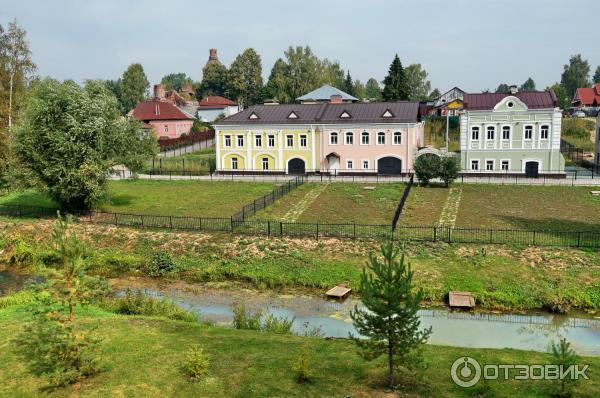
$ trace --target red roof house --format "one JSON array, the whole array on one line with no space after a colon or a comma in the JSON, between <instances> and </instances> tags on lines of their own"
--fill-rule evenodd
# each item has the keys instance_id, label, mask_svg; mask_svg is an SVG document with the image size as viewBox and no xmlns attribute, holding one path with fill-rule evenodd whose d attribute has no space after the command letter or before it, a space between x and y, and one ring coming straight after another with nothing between
<instances>
[{"instance_id":1,"label":"red roof house","mask_svg":"<svg viewBox=\"0 0 600 398\"><path fill-rule=\"evenodd\" d=\"M240 108L237 103L221 96L207 96L200 101L197 108L197 114L200 120L207 122L212 122L222 116L230 116L240 111Z\"/></svg>"},{"instance_id":2,"label":"red roof house","mask_svg":"<svg viewBox=\"0 0 600 398\"><path fill-rule=\"evenodd\" d=\"M221 96L208 96L204 98L199 102L199 108L210 109L222 109L228 106L237 106L237 103L226 98Z\"/></svg>"},{"instance_id":3,"label":"red roof house","mask_svg":"<svg viewBox=\"0 0 600 398\"><path fill-rule=\"evenodd\" d=\"M596 83L590 88L578 88L572 101L573 106L578 107L595 107L600 106L600 83Z\"/></svg>"},{"instance_id":4,"label":"red roof house","mask_svg":"<svg viewBox=\"0 0 600 398\"><path fill-rule=\"evenodd\" d=\"M194 118L180 110L180 109L170 102L154 100L139 102L136 108L131 112L132 117L143 122L146 125L151 125L155 130L157 137L177 138L184 134L189 134L193 124Z\"/></svg>"}]
</instances>

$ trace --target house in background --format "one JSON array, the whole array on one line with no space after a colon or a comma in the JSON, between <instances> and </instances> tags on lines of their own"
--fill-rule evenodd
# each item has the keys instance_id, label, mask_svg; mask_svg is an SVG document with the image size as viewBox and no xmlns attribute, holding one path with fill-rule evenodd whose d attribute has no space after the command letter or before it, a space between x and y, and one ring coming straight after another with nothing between
<instances>
[{"instance_id":1,"label":"house in background","mask_svg":"<svg viewBox=\"0 0 600 398\"><path fill-rule=\"evenodd\" d=\"M295 99L297 101L304 104L321 103L347 103L358 102L359 99L334 87L330 85L326 84L321 87Z\"/></svg>"},{"instance_id":2,"label":"house in background","mask_svg":"<svg viewBox=\"0 0 600 398\"><path fill-rule=\"evenodd\" d=\"M446 92L434 101L432 106L430 106L428 112L430 115L445 116L447 115L452 116L458 116L460 111L462 111L464 107L464 98L465 92L457 87L455 87L450 90Z\"/></svg>"},{"instance_id":3,"label":"house in background","mask_svg":"<svg viewBox=\"0 0 600 398\"><path fill-rule=\"evenodd\" d=\"M596 140L595 149L595 156L594 161L596 168L595 172L600 172L600 112L597 116L596 127L596 133L595 142Z\"/></svg>"},{"instance_id":4,"label":"house in background","mask_svg":"<svg viewBox=\"0 0 600 398\"><path fill-rule=\"evenodd\" d=\"M331 101L327 103L252 106L215 124L216 142L217 172L230 172L262 173L266 172L295 174L319 172L341 174L400 174L410 169L417 150L423 143L423 124L420 120L419 104L406 102L383 103L340 103Z\"/></svg>"},{"instance_id":5,"label":"house in background","mask_svg":"<svg viewBox=\"0 0 600 398\"><path fill-rule=\"evenodd\" d=\"M461 167L463 173L492 174L506 174L525 175L536 178L539 174L560 176L564 176L564 160L560 152L561 124L562 116L557 97L553 91L535 91L519 92L513 90L509 93L464 94L464 111L460 116L460 133Z\"/></svg>"},{"instance_id":6,"label":"house in background","mask_svg":"<svg viewBox=\"0 0 600 398\"><path fill-rule=\"evenodd\" d=\"M572 101L572 106L577 108L590 109L591 113L595 113L600 107L600 83L596 83L590 88L578 88L576 91Z\"/></svg>"},{"instance_id":7,"label":"house in background","mask_svg":"<svg viewBox=\"0 0 600 398\"><path fill-rule=\"evenodd\" d=\"M220 116L227 117L237 113L241 110L238 104L222 96L209 96L202 99L198 104L196 113L199 120L206 122L212 122Z\"/></svg>"},{"instance_id":8,"label":"house in background","mask_svg":"<svg viewBox=\"0 0 600 398\"><path fill-rule=\"evenodd\" d=\"M130 114L135 119L142 121L143 127L147 129L151 127L154 131L158 139L165 138L177 138L184 134L189 134L194 122L194 118L180 109L169 101L162 101L155 99L141 102L140 102Z\"/></svg>"}]
</instances>

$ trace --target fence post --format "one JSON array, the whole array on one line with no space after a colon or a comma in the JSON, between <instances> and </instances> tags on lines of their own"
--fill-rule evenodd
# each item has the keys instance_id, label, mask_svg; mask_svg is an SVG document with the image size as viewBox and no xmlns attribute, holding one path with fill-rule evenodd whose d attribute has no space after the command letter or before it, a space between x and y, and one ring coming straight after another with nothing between
<instances>
[{"instance_id":1,"label":"fence post","mask_svg":"<svg viewBox=\"0 0 600 398\"><path fill-rule=\"evenodd\" d=\"M173 229L172 216L169 216L169 219L170 229Z\"/></svg>"},{"instance_id":2,"label":"fence post","mask_svg":"<svg viewBox=\"0 0 600 398\"><path fill-rule=\"evenodd\" d=\"M490 244L494 243L493 242L493 232L492 228L490 228L489 233Z\"/></svg>"},{"instance_id":3,"label":"fence post","mask_svg":"<svg viewBox=\"0 0 600 398\"><path fill-rule=\"evenodd\" d=\"M282 227L283 223L282 222L278 223L280 224L280 237L284 236L283 235L283 225Z\"/></svg>"},{"instance_id":4,"label":"fence post","mask_svg":"<svg viewBox=\"0 0 600 398\"><path fill-rule=\"evenodd\" d=\"M436 242L437 242L437 225L434 225L433 228L434 233L433 236L433 241Z\"/></svg>"},{"instance_id":5,"label":"fence post","mask_svg":"<svg viewBox=\"0 0 600 398\"><path fill-rule=\"evenodd\" d=\"M354 223L353 226L353 238L355 241L356 237L356 223Z\"/></svg>"},{"instance_id":6,"label":"fence post","mask_svg":"<svg viewBox=\"0 0 600 398\"><path fill-rule=\"evenodd\" d=\"M144 220L143 215L140 215L141 227L144 228Z\"/></svg>"},{"instance_id":7,"label":"fence post","mask_svg":"<svg viewBox=\"0 0 600 398\"><path fill-rule=\"evenodd\" d=\"M534 229L533 234L532 245L535 245L536 243L536 232Z\"/></svg>"},{"instance_id":8,"label":"fence post","mask_svg":"<svg viewBox=\"0 0 600 398\"><path fill-rule=\"evenodd\" d=\"M581 232L582 231L578 232L577 245L577 247L580 247L581 241Z\"/></svg>"},{"instance_id":9,"label":"fence post","mask_svg":"<svg viewBox=\"0 0 600 398\"><path fill-rule=\"evenodd\" d=\"M230 217L230 227L232 234L234 230L233 220L233 217L234 216Z\"/></svg>"},{"instance_id":10,"label":"fence post","mask_svg":"<svg viewBox=\"0 0 600 398\"><path fill-rule=\"evenodd\" d=\"M118 226L118 222L117 213L114 213L115 226Z\"/></svg>"},{"instance_id":11,"label":"fence post","mask_svg":"<svg viewBox=\"0 0 600 398\"><path fill-rule=\"evenodd\" d=\"M271 222L269 221L267 221L267 236L270 236L271 234Z\"/></svg>"},{"instance_id":12,"label":"fence post","mask_svg":"<svg viewBox=\"0 0 600 398\"><path fill-rule=\"evenodd\" d=\"M316 239L318 242L319 238L319 224L317 221L316 226Z\"/></svg>"},{"instance_id":13,"label":"fence post","mask_svg":"<svg viewBox=\"0 0 600 398\"><path fill-rule=\"evenodd\" d=\"M449 245L452 241L451 234L451 228L449 225L447 228L448 234L447 232L448 240Z\"/></svg>"}]
</instances>

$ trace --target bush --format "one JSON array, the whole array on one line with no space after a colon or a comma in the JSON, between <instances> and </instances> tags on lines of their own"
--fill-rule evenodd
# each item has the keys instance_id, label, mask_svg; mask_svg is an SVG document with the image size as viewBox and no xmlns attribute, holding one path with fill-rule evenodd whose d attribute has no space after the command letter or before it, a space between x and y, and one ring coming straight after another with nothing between
<instances>
[{"instance_id":1,"label":"bush","mask_svg":"<svg viewBox=\"0 0 600 398\"><path fill-rule=\"evenodd\" d=\"M306 383L310 381L314 375L314 373L311 367L311 359L310 354L306 351L302 351L300 355L297 358L292 367L297 383Z\"/></svg>"},{"instance_id":2,"label":"bush","mask_svg":"<svg viewBox=\"0 0 600 398\"><path fill-rule=\"evenodd\" d=\"M170 254L166 252L161 251L154 254L151 262L148 269L148 274L152 276L163 276L169 273L176 271L176 266Z\"/></svg>"},{"instance_id":3,"label":"bush","mask_svg":"<svg viewBox=\"0 0 600 398\"><path fill-rule=\"evenodd\" d=\"M438 176L445 184L447 188L458 176L460 168L459 167L458 159L454 157L446 156L448 157L443 157L440 161Z\"/></svg>"},{"instance_id":4,"label":"bush","mask_svg":"<svg viewBox=\"0 0 600 398\"><path fill-rule=\"evenodd\" d=\"M185 356L185 360L182 366L184 372L186 376L190 378L191 381L196 382L200 381L208 372L209 364L209 360L205 354L202 347L198 345L194 345L188 349Z\"/></svg>"},{"instance_id":5,"label":"bush","mask_svg":"<svg viewBox=\"0 0 600 398\"><path fill-rule=\"evenodd\" d=\"M185 310L174 303L166 299L159 299L146 296L139 290L134 294L131 289L127 289L125 296L108 300L101 304L104 308L120 314L131 315L135 315L156 316L174 320L179 320L189 322L198 322L198 316L194 313Z\"/></svg>"},{"instance_id":6,"label":"bush","mask_svg":"<svg viewBox=\"0 0 600 398\"><path fill-rule=\"evenodd\" d=\"M0 309L7 308L13 306L21 305L30 304L36 301L36 297L31 291L24 290L5 296L0 296Z\"/></svg>"},{"instance_id":7,"label":"bush","mask_svg":"<svg viewBox=\"0 0 600 398\"><path fill-rule=\"evenodd\" d=\"M424 154L416 159L413 166L416 176L421 185L425 186L429 184L430 180L439 176L440 170L440 164L441 162L439 157L434 155L428 154Z\"/></svg>"},{"instance_id":8,"label":"bush","mask_svg":"<svg viewBox=\"0 0 600 398\"><path fill-rule=\"evenodd\" d=\"M274 314L269 314L266 318L263 325L263 330L269 332L281 334L292 334L292 328L295 318L289 319L285 317L280 318L273 315Z\"/></svg>"},{"instance_id":9,"label":"bush","mask_svg":"<svg viewBox=\"0 0 600 398\"><path fill-rule=\"evenodd\" d=\"M248 312L243 304L237 304L232 307L233 313L233 324L234 328L239 329L257 330L262 331L281 334L292 334L292 329L295 318L289 319L285 317L278 317L272 314L270 314L263 319L263 312L259 310L252 314Z\"/></svg>"},{"instance_id":10,"label":"bush","mask_svg":"<svg viewBox=\"0 0 600 398\"><path fill-rule=\"evenodd\" d=\"M33 265L36 260L36 253L34 249L31 245L20 238L17 238L13 244L12 249L8 257L8 262L13 265L26 266Z\"/></svg>"}]
</instances>

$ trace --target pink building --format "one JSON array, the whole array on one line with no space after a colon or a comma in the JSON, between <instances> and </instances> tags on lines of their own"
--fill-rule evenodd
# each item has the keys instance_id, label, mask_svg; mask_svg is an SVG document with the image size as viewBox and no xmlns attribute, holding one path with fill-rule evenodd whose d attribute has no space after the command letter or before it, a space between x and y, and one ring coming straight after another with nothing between
<instances>
[{"instance_id":1,"label":"pink building","mask_svg":"<svg viewBox=\"0 0 600 398\"><path fill-rule=\"evenodd\" d=\"M194 118L181 110L171 102L154 100L140 102L132 112L132 116L136 119L141 121L145 124L152 126L156 134L159 139L163 137L170 138L177 138L184 134L189 134L193 124Z\"/></svg>"}]
</instances>

